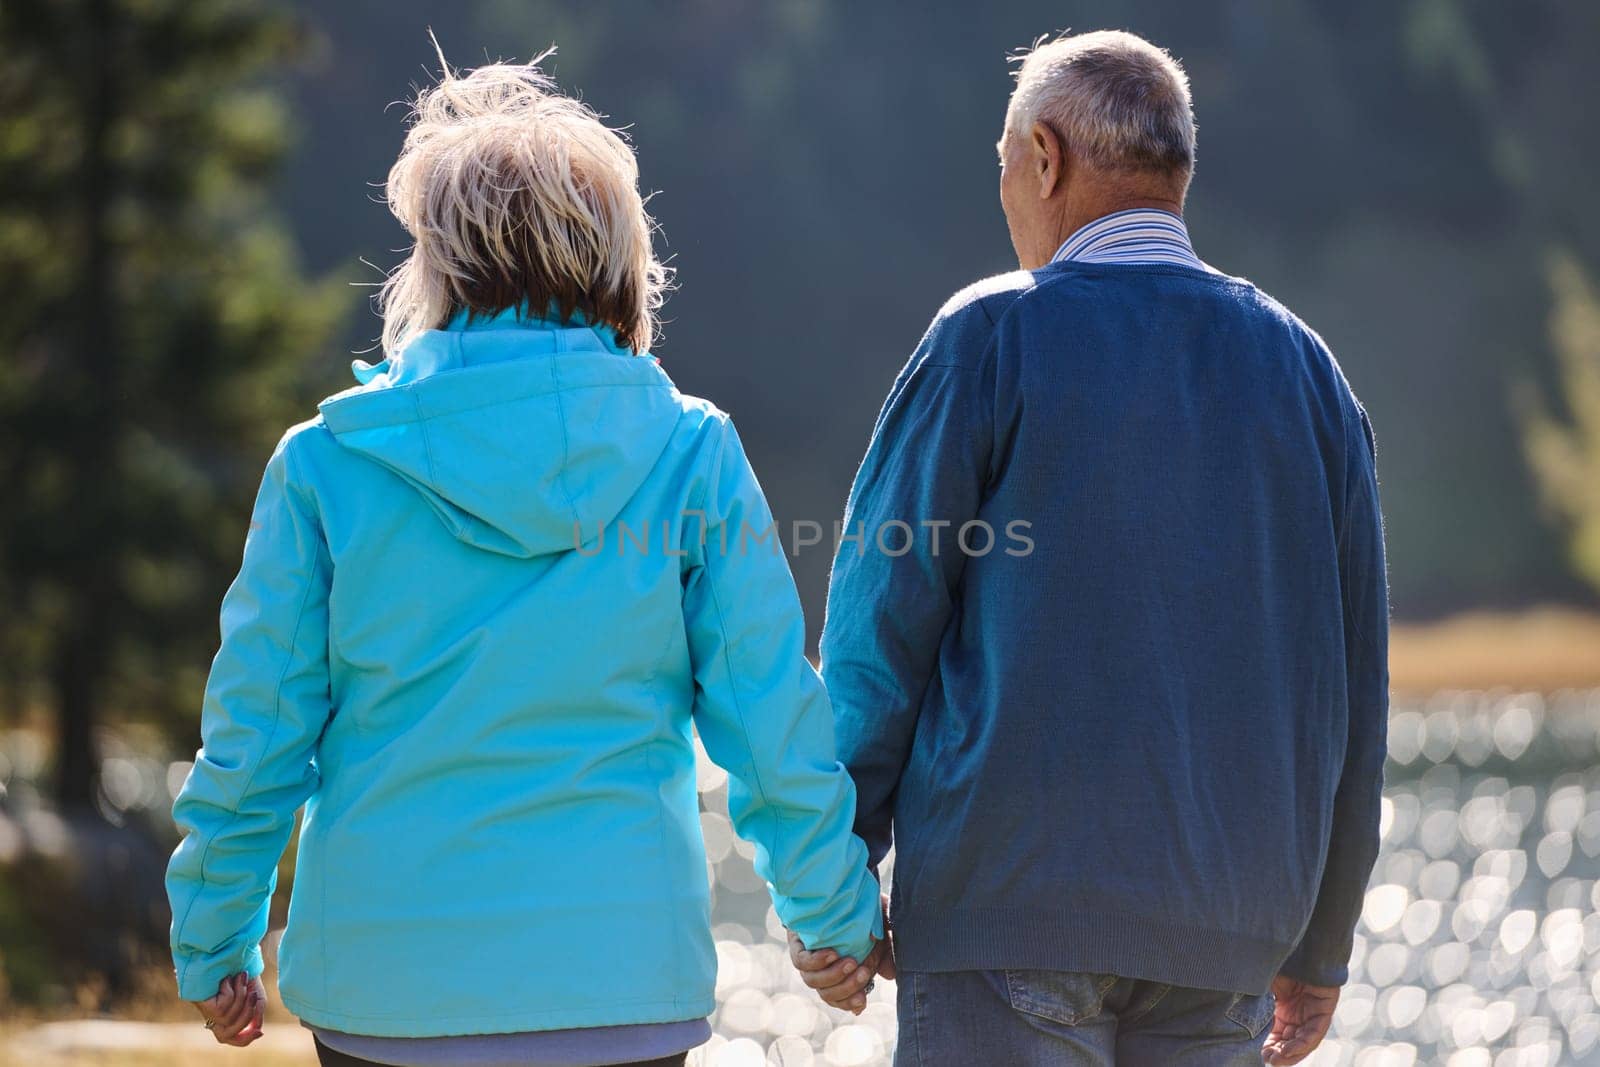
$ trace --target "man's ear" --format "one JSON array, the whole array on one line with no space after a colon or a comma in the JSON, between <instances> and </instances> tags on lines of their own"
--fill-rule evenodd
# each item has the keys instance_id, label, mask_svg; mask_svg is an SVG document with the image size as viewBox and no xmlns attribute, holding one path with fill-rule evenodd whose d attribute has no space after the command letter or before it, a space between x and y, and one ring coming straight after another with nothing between
<instances>
[{"instance_id":1,"label":"man's ear","mask_svg":"<svg viewBox=\"0 0 1600 1067\"><path fill-rule=\"evenodd\" d=\"M1043 122L1034 122L1031 133L1031 162L1039 182L1039 199L1048 201L1065 183L1068 158L1061 140L1053 129Z\"/></svg>"}]
</instances>

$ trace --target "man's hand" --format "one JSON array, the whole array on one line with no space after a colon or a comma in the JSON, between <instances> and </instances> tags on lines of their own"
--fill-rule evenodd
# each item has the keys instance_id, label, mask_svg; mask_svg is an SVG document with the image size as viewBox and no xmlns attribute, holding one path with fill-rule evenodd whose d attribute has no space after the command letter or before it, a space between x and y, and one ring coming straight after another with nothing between
<instances>
[{"instance_id":1,"label":"man's hand","mask_svg":"<svg viewBox=\"0 0 1600 1067\"><path fill-rule=\"evenodd\" d=\"M1298 1064L1318 1047L1329 1030L1340 995L1339 987L1315 986L1280 975L1271 984L1276 1003L1275 1014L1270 1033L1261 1053L1264 1063L1277 1067Z\"/></svg>"},{"instance_id":2,"label":"man's hand","mask_svg":"<svg viewBox=\"0 0 1600 1067\"><path fill-rule=\"evenodd\" d=\"M889 894L880 894L880 901L885 933L885 937L882 943L885 951L878 968L878 974L889 980L897 980L897 965L892 927L889 913L890 899Z\"/></svg>"},{"instance_id":3,"label":"man's hand","mask_svg":"<svg viewBox=\"0 0 1600 1067\"><path fill-rule=\"evenodd\" d=\"M266 997L264 988L259 980L240 973L223 980L216 995L206 1000L193 1003L207 1023L216 1040L221 1044L244 1047L261 1037Z\"/></svg>"}]
</instances>

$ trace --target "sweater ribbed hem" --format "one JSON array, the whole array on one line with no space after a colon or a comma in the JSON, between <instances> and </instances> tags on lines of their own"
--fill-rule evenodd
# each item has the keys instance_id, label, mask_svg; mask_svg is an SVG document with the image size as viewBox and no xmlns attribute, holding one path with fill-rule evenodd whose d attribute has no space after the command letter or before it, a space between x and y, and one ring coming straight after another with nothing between
<instances>
[{"instance_id":1,"label":"sweater ribbed hem","mask_svg":"<svg viewBox=\"0 0 1600 1067\"><path fill-rule=\"evenodd\" d=\"M1187 987L1254 994L1264 993L1294 946L1251 936L1172 923L1147 916L1078 910L1060 915L1008 909L968 909L922 913L901 907L892 912L898 966L909 971L1032 969L1103 973Z\"/></svg>"}]
</instances>

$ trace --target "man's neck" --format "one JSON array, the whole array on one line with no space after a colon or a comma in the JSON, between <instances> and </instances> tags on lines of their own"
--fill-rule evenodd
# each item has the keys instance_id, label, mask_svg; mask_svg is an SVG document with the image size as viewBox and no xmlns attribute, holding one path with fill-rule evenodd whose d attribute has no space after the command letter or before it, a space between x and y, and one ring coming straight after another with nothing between
<instances>
[{"instance_id":1,"label":"man's neck","mask_svg":"<svg viewBox=\"0 0 1600 1067\"><path fill-rule=\"evenodd\" d=\"M1176 215L1181 219L1183 206L1181 201L1158 197L1123 197L1089 196L1078 199L1069 196L1061 214L1051 249L1051 254L1083 227L1105 216L1128 210L1160 210Z\"/></svg>"}]
</instances>

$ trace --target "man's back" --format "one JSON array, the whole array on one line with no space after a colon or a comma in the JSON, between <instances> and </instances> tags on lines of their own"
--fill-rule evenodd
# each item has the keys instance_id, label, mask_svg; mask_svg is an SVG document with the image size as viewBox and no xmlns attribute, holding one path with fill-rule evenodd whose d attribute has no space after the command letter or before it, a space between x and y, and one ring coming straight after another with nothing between
<instances>
[{"instance_id":1,"label":"man's back","mask_svg":"<svg viewBox=\"0 0 1600 1067\"><path fill-rule=\"evenodd\" d=\"M895 383L853 488L821 646L843 754L858 788L857 827L875 863L896 842L897 1064L1247 1065L1299 1063L1330 1026L1377 843L1387 704L1387 604L1371 428L1330 355L1314 333L1247 283L1217 274L1197 256L1182 218L1197 153L1188 75L1168 52L1121 30L1041 39L1021 57L998 144L999 198L1021 273L979 284L948 303Z\"/></svg>"},{"instance_id":2,"label":"man's back","mask_svg":"<svg viewBox=\"0 0 1600 1067\"><path fill-rule=\"evenodd\" d=\"M865 527L865 553L847 543L836 564L822 655L839 722L841 751L859 786L859 828L879 857L892 819L897 852L894 915L901 966L913 971L1019 968L1098 972L1213 989L1261 992L1296 948L1318 902L1327 913L1300 952L1307 980L1341 981L1349 929L1375 848L1383 706L1384 592L1370 430L1338 368L1315 335L1249 283L1185 266L1062 263L981 283L948 304L894 387L853 493L846 528ZM896 557L880 551L875 532L895 519L919 528L915 551Z\"/></svg>"}]
</instances>

